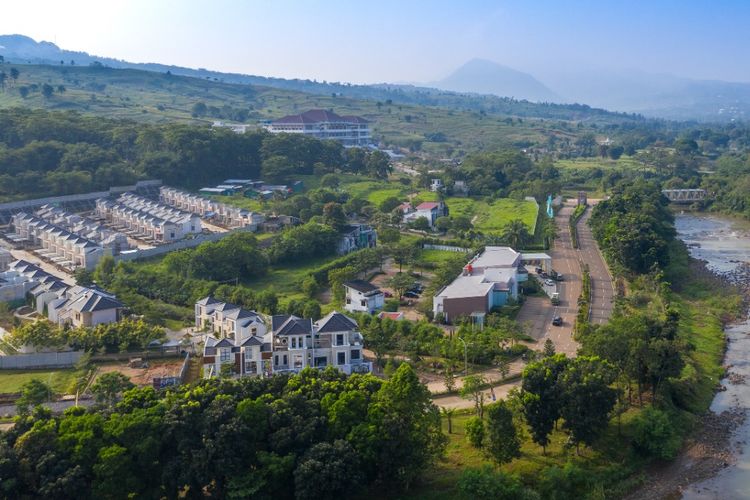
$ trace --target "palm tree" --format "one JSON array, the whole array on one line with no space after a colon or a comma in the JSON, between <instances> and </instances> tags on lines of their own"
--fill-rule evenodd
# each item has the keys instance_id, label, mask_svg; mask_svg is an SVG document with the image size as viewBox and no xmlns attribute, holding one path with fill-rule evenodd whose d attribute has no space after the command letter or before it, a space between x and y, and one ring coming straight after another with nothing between
<instances>
[{"instance_id":1,"label":"palm tree","mask_svg":"<svg viewBox=\"0 0 750 500\"><path fill-rule=\"evenodd\" d=\"M500 237L510 246L516 250L520 250L524 245L530 241L531 236L524 222L520 219L515 219L506 224Z\"/></svg>"}]
</instances>

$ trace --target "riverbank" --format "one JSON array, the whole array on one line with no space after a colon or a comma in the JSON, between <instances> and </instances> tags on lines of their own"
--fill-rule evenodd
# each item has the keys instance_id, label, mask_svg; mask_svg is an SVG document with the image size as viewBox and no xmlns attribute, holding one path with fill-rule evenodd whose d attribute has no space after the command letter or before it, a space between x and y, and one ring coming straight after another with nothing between
<instances>
[{"instance_id":1,"label":"riverbank","mask_svg":"<svg viewBox=\"0 0 750 500\"><path fill-rule=\"evenodd\" d=\"M694 258L690 262L690 275L698 279L705 294L715 293L719 299L728 292L735 297L741 297L742 303L734 318L724 317L722 361L723 371L719 386L714 383L710 407L695 423L694 430L687 439L680 454L670 463L652 467L644 484L626 498L683 498L687 499L740 498L744 496L727 495L728 489L720 477L730 470L740 468L745 442L743 430L748 427L748 399L738 395L738 389L746 388L747 368L739 365L735 360L747 360L745 351L750 349L750 322L740 320L747 317L747 307L750 294L750 240L743 230L738 230L733 221L692 215L678 217L677 226L678 232ZM695 289L686 292L696 294Z\"/></svg>"}]
</instances>

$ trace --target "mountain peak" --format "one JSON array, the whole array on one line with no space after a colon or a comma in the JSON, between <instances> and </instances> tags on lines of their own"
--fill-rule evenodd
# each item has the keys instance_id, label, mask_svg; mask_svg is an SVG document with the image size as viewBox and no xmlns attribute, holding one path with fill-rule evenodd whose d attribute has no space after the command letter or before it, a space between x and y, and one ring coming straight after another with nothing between
<instances>
[{"instance_id":1,"label":"mountain peak","mask_svg":"<svg viewBox=\"0 0 750 500\"><path fill-rule=\"evenodd\" d=\"M490 60L479 58L474 58L465 63L445 78L432 84L441 89L468 93L491 94L503 97L510 97L532 101L561 101L560 97L531 75L511 68Z\"/></svg>"}]
</instances>

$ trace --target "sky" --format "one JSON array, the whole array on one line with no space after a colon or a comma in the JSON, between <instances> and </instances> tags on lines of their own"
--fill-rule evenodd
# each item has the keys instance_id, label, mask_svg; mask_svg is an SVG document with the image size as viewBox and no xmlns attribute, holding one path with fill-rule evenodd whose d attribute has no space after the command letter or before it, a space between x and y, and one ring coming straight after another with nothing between
<instances>
[{"instance_id":1,"label":"sky","mask_svg":"<svg viewBox=\"0 0 750 500\"><path fill-rule=\"evenodd\" d=\"M21 34L55 43L62 48L137 62L152 62L257 75L361 83L392 82L431 82L442 78L471 58L484 58L539 76L586 70L640 71L703 79L750 82L750 33L750 0L605 0L593 1L563 0L452 0L358 0L65 0L3 0L0 16L0 34Z\"/></svg>"}]
</instances>

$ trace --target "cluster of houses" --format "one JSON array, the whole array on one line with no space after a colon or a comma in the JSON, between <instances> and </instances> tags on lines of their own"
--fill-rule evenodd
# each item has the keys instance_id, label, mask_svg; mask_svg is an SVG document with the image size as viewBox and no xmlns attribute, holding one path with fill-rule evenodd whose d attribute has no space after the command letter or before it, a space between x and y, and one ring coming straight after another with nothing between
<instances>
[{"instance_id":1,"label":"cluster of houses","mask_svg":"<svg viewBox=\"0 0 750 500\"><path fill-rule=\"evenodd\" d=\"M450 214L447 205L441 200L436 202L423 202L414 207L410 202L404 202L396 208L403 214L402 223L407 224L413 222L421 218L425 218L430 229L434 229L436 220L440 217L446 217Z\"/></svg>"},{"instance_id":2,"label":"cluster of houses","mask_svg":"<svg viewBox=\"0 0 750 500\"><path fill-rule=\"evenodd\" d=\"M6 235L15 243L21 243L26 246L37 247L36 253L59 266L70 269L81 268L92 270L104 256L112 256L129 247L127 237L119 233L107 229L96 223L75 215L67 214L49 207L39 212L42 217L24 212L16 213L12 219L13 232ZM56 215L55 220L60 223L54 223L44 218L52 215Z\"/></svg>"},{"instance_id":3,"label":"cluster of houses","mask_svg":"<svg viewBox=\"0 0 750 500\"><path fill-rule=\"evenodd\" d=\"M30 299L33 306L39 314L46 315L50 321L60 326L91 327L101 324L119 321L124 306L115 296L96 286L86 287L68 284L34 264L23 260L18 260L11 263L6 271L0 272L0 302L9 302Z\"/></svg>"},{"instance_id":4,"label":"cluster of houses","mask_svg":"<svg viewBox=\"0 0 750 500\"><path fill-rule=\"evenodd\" d=\"M160 202L185 211L197 214L203 218L228 228L249 227L253 230L257 230L261 224L265 222L265 218L263 214L215 201L205 197L162 185L160 189Z\"/></svg>"},{"instance_id":5,"label":"cluster of houses","mask_svg":"<svg viewBox=\"0 0 750 500\"><path fill-rule=\"evenodd\" d=\"M295 193L300 193L304 187L303 181L295 181L289 185L284 185L268 184L261 180L241 179L228 179L214 187L205 187L200 189L199 192L204 195L212 195L229 196L240 193L249 198L266 199L271 199L276 192L284 197Z\"/></svg>"},{"instance_id":6,"label":"cluster of houses","mask_svg":"<svg viewBox=\"0 0 750 500\"><path fill-rule=\"evenodd\" d=\"M201 218L197 214L186 211L146 198L131 192L126 192L119 196L116 201L105 198L96 200L96 214L100 219L105 220L112 226L131 236L153 243L165 243L180 240L191 234L197 234L202 232Z\"/></svg>"},{"instance_id":7,"label":"cluster of houses","mask_svg":"<svg viewBox=\"0 0 750 500\"><path fill-rule=\"evenodd\" d=\"M204 345L203 362L203 372L205 379L231 372L239 376L269 376L276 373L297 372L307 367L323 368L333 365L345 373L366 373L372 371L372 364L364 360L364 341L357 324L352 318L335 311L317 321L290 315L276 315L266 318L255 312L207 296L195 304L195 327L209 333Z\"/></svg>"}]
</instances>

